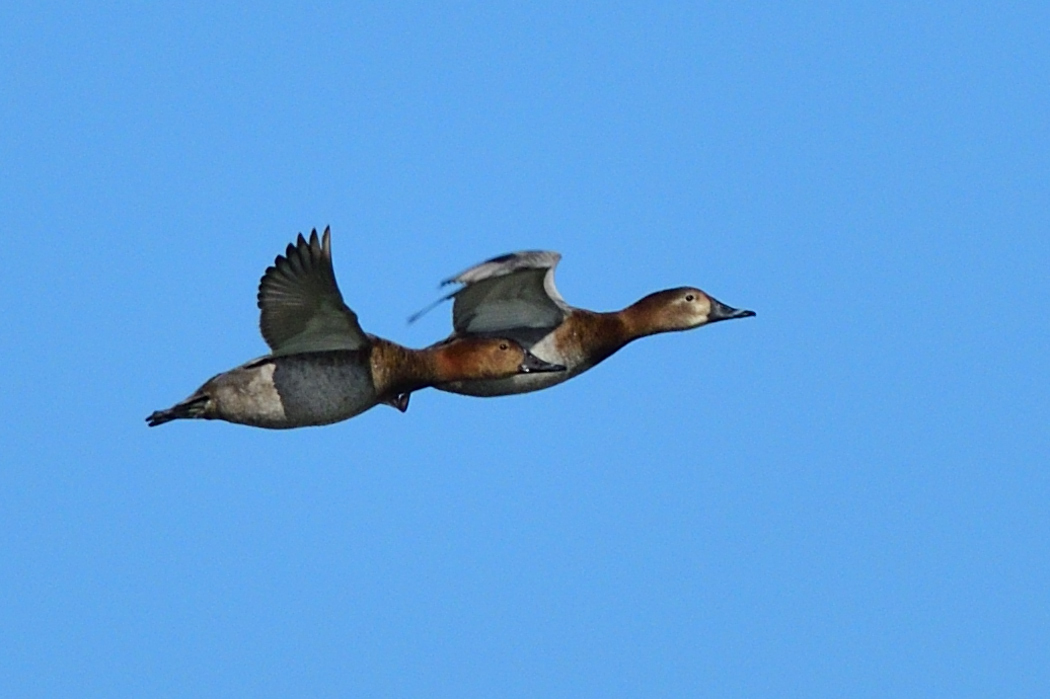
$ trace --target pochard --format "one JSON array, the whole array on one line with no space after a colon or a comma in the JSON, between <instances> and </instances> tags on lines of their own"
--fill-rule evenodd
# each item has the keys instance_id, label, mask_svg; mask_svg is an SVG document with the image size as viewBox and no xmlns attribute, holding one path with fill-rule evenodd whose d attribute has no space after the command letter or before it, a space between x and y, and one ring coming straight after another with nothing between
<instances>
[{"instance_id":1,"label":"pochard","mask_svg":"<svg viewBox=\"0 0 1050 699\"><path fill-rule=\"evenodd\" d=\"M435 386L440 390L475 396L496 396L536 391L561 383L593 367L633 340L659 333L686 330L725 320L755 316L755 311L735 309L717 300L698 288L680 287L656 292L619 311L595 312L569 306L555 287L554 271L562 255L551 251L523 251L495 257L446 280L442 284L463 284L460 288L413 316L412 321L442 301L453 299L453 333L443 343L450 343L469 338L505 337L515 340L542 360L567 367L563 372L451 381Z\"/></svg>"},{"instance_id":2,"label":"pochard","mask_svg":"<svg viewBox=\"0 0 1050 699\"><path fill-rule=\"evenodd\" d=\"M416 351L362 331L355 313L346 306L336 283L331 258L330 231L327 227L321 239L313 230L308 241L302 235L264 273L259 286L260 330L272 353L211 378L190 397L169 409L156 411L146 419L150 427L185 418L215 419L273 429L329 424L353 417L382 402L406 410L410 392L434 384L471 380L494 380L527 373L564 371L564 367L540 360L514 339L494 337L466 337Z\"/></svg>"}]
</instances>

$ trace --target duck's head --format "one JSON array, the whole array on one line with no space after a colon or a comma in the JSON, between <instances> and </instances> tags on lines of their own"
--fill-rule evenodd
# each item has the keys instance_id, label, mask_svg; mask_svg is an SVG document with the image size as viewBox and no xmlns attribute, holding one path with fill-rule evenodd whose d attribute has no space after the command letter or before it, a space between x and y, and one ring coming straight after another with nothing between
<instances>
[{"instance_id":1,"label":"duck's head","mask_svg":"<svg viewBox=\"0 0 1050 699\"><path fill-rule=\"evenodd\" d=\"M682 287L656 292L645 297L630 307L630 316L639 330L643 330L645 334L685 330L698 327L718 321L755 316L755 311L733 308L721 302L699 289L692 287Z\"/></svg>"},{"instance_id":2,"label":"duck's head","mask_svg":"<svg viewBox=\"0 0 1050 699\"><path fill-rule=\"evenodd\" d=\"M565 366L544 361L538 358L516 341L505 338L465 338L452 341L442 348L442 370L448 375L457 377L449 380L491 379L504 378L520 374L539 372L556 372L565 370Z\"/></svg>"}]
</instances>

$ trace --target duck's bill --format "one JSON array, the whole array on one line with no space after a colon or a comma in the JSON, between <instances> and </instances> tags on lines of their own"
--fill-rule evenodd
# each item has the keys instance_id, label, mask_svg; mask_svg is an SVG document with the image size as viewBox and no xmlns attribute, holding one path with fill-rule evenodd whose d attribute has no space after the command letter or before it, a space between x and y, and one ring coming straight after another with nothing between
<instances>
[{"instance_id":1,"label":"duck's bill","mask_svg":"<svg viewBox=\"0 0 1050 699\"><path fill-rule=\"evenodd\" d=\"M748 317L752 317L756 315L755 311L744 309L736 309L720 302L711 297L711 310L708 316L708 323L725 320Z\"/></svg>"},{"instance_id":2,"label":"duck's bill","mask_svg":"<svg viewBox=\"0 0 1050 699\"><path fill-rule=\"evenodd\" d=\"M519 367L521 373L548 372L555 372L566 371L566 366L547 362L537 357L530 352L526 351L523 361Z\"/></svg>"}]
</instances>

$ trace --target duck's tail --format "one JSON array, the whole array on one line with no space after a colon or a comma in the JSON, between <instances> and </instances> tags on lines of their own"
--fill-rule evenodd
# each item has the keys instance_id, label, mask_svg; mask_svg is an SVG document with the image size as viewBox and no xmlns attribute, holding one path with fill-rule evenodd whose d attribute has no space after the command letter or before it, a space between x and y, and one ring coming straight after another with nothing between
<instances>
[{"instance_id":1,"label":"duck's tail","mask_svg":"<svg viewBox=\"0 0 1050 699\"><path fill-rule=\"evenodd\" d=\"M168 409L155 411L145 419L149 427L154 427L178 419L203 418L210 399L206 394L198 393Z\"/></svg>"}]
</instances>

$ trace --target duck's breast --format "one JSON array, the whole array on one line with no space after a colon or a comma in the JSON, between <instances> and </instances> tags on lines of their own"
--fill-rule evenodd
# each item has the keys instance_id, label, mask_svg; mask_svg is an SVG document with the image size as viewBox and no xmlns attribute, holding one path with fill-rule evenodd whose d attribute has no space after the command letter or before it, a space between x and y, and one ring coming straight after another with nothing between
<instances>
[{"instance_id":1,"label":"duck's breast","mask_svg":"<svg viewBox=\"0 0 1050 699\"><path fill-rule=\"evenodd\" d=\"M374 406L377 398L368 357L368 350L336 350L322 352L298 354L273 358L274 367L272 379L274 387L281 400L286 420L293 425L322 425L350 418Z\"/></svg>"}]
</instances>

